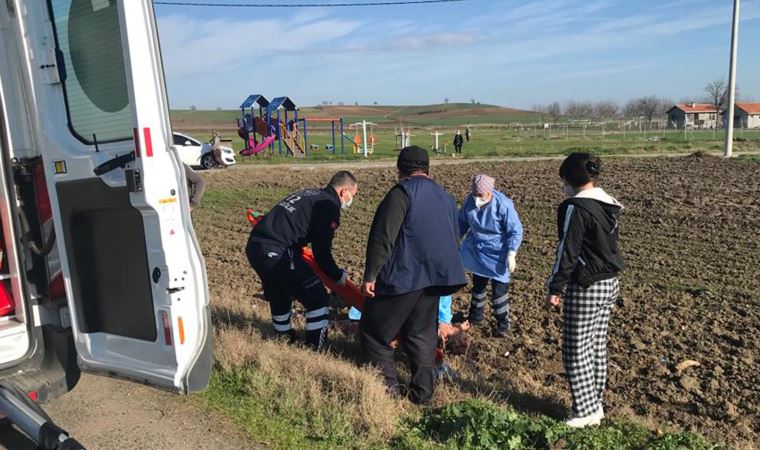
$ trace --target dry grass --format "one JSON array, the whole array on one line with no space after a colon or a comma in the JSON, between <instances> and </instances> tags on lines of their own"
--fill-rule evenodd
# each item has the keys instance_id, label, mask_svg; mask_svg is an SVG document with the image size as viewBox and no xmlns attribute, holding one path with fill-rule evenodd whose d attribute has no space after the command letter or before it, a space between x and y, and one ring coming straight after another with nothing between
<instances>
[{"instance_id":1,"label":"dry grass","mask_svg":"<svg viewBox=\"0 0 760 450\"><path fill-rule=\"evenodd\" d=\"M294 402L305 410L324 411L342 411L344 417L358 434L366 436L368 441L382 442L392 437L400 419L407 411L408 405L394 400L386 394L384 384L377 373L366 368L358 368L353 364L327 354L316 354L310 350L263 338L255 328L243 329L229 327L218 329L216 335L216 356L219 367L226 372L242 369L254 368L257 375L270 379L274 384L273 391L289 391L289 401Z\"/></svg>"}]
</instances>

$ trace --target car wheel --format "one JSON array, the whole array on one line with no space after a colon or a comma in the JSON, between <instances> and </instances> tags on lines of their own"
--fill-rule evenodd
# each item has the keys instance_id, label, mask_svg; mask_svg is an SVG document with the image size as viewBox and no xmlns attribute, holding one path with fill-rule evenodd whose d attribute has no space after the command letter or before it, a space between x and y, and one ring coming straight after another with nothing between
<instances>
[{"instance_id":1,"label":"car wheel","mask_svg":"<svg viewBox=\"0 0 760 450\"><path fill-rule=\"evenodd\" d=\"M201 165L204 169L209 170L213 168L214 164L213 156L210 151L209 153L204 154L201 159Z\"/></svg>"}]
</instances>

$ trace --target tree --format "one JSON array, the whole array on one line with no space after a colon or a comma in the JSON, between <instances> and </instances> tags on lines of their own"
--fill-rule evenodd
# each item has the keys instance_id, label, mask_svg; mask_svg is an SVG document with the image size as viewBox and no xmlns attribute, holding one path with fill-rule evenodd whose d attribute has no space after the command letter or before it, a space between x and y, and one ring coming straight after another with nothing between
<instances>
[{"instance_id":1,"label":"tree","mask_svg":"<svg viewBox=\"0 0 760 450\"><path fill-rule=\"evenodd\" d=\"M355 106L358 107L359 106L359 102L357 102L359 101L355 102Z\"/></svg>"},{"instance_id":2,"label":"tree","mask_svg":"<svg viewBox=\"0 0 760 450\"><path fill-rule=\"evenodd\" d=\"M222 108L221 107L217 107L216 110L217 111L222 111Z\"/></svg>"},{"instance_id":3,"label":"tree","mask_svg":"<svg viewBox=\"0 0 760 450\"><path fill-rule=\"evenodd\" d=\"M338 104L336 105L340 106L344 106L344 102L342 101L340 101L336 103Z\"/></svg>"},{"instance_id":4,"label":"tree","mask_svg":"<svg viewBox=\"0 0 760 450\"><path fill-rule=\"evenodd\" d=\"M556 101L544 107L546 108L546 112L552 124L553 123L557 123L561 117L562 113L560 103Z\"/></svg>"},{"instance_id":5,"label":"tree","mask_svg":"<svg viewBox=\"0 0 760 450\"><path fill-rule=\"evenodd\" d=\"M650 126L654 119L657 118L664 117L667 111L673 103L667 99L659 98L655 96L648 96L630 100L625 106L624 111L625 116L629 118L643 118Z\"/></svg>"},{"instance_id":6,"label":"tree","mask_svg":"<svg viewBox=\"0 0 760 450\"><path fill-rule=\"evenodd\" d=\"M323 106L327 106L329 105L329 101L325 100L323 100L322 103Z\"/></svg>"},{"instance_id":7,"label":"tree","mask_svg":"<svg viewBox=\"0 0 760 450\"><path fill-rule=\"evenodd\" d=\"M449 103L449 99L447 96L444 100L444 103L447 104Z\"/></svg>"},{"instance_id":8,"label":"tree","mask_svg":"<svg viewBox=\"0 0 760 450\"><path fill-rule=\"evenodd\" d=\"M374 101L374 105L377 106L378 104L378 102L376 101Z\"/></svg>"},{"instance_id":9,"label":"tree","mask_svg":"<svg viewBox=\"0 0 760 450\"><path fill-rule=\"evenodd\" d=\"M718 79L707 84L704 89L706 96L705 101L714 107L717 112L716 119L714 123L714 128L716 128L719 121L717 120L720 115L720 113L727 109L729 98L729 87L725 79ZM739 91L738 87L735 87L735 92L736 98L739 98Z\"/></svg>"},{"instance_id":10,"label":"tree","mask_svg":"<svg viewBox=\"0 0 760 450\"><path fill-rule=\"evenodd\" d=\"M565 107L565 114L573 119L578 120L587 120L593 117L594 113L594 106L592 102L586 101L569 101Z\"/></svg>"},{"instance_id":11,"label":"tree","mask_svg":"<svg viewBox=\"0 0 760 450\"><path fill-rule=\"evenodd\" d=\"M532 109L533 109L534 113L537 117L538 123L542 124L546 122L546 118L548 115L547 107L543 105L535 104Z\"/></svg>"},{"instance_id":12,"label":"tree","mask_svg":"<svg viewBox=\"0 0 760 450\"><path fill-rule=\"evenodd\" d=\"M615 102L610 100L606 100L597 102L594 106L594 115L597 119L604 120L609 120L617 116L620 110L620 106Z\"/></svg>"},{"instance_id":13,"label":"tree","mask_svg":"<svg viewBox=\"0 0 760 450\"><path fill-rule=\"evenodd\" d=\"M192 111L196 111L197 109L195 105L190 105L190 110Z\"/></svg>"},{"instance_id":14,"label":"tree","mask_svg":"<svg viewBox=\"0 0 760 450\"><path fill-rule=\"evenodd\" d=\"M474 104L472 105L476 104L476 100L474 99L470 99L471 104Z\"/></svg>"}]
</instances>

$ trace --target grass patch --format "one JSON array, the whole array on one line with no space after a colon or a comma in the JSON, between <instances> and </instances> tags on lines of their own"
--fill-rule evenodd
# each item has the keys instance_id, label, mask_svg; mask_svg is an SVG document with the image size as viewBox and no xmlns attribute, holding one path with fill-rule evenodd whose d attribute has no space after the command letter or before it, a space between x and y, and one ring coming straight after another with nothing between
<instances>
[{"instance_id":1,"label":"grass patch","mask_svg":"<svg viewBox=\"0 0 760 450\"><path fill-rule=\"evenodd\" d=\"M392 399L385 394L384 385L376 373L329 355L316 355L311 351L264 339L256 332L230 328L217 333L218 362L209 387L200 397L203 403L229 417L249 434L252 439L274 449L328 449L339 448L362 449L475 449L660 450L711 450L720 448L693 434L655 431L629 421L609 420L599 427L582 430L571 430L562 423L544 416L533 416L481 399L472 399L433 409L420 409Z\"/></svg>"},{"instance_id":2,"label":"grass patch","mask_svg":"<svg viewBox=\"0 0 760 450\"><path fill-rule=\"evenodd\" d=\"M681 449L710 450L720 448L691 433L660 433L651 431L644 427L626 421L605 421L603 426L582 430L572 430L561 423L545 417L533 417L481 400L475 399L433 410L425 411L411 434L416 439L400 438L398 442L401 446L410 449L420 443L427 445L434 444L453 449L542 449L599 450L611 449L626 450L674 450Z\"/></svg>"}]
</instances>

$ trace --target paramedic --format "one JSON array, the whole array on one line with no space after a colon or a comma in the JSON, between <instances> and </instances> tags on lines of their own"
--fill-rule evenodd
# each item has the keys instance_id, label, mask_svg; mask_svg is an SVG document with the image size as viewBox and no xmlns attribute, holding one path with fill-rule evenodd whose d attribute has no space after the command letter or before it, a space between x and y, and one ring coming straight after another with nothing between
<instances>
[{"instance_id":1,"label":"paramedic","mask_svg":"<svg viewBox=\"0 0 760 450\"><path fill-rule=\"evenodd\" d=\"M246 250L249 263L260 277L266 299L269 303L275 331L292 339L293 335L290 321L292 302L294 296L306 308L306 344L318 351L322 348L327 331L329 297L325 288L314 272L301 257L301 249L310 243L316 260L325 274L340 285L345 285L348 273L337 266L332 254L332 240L340 223L341 209L349 208L358 190L357 181L350 172L340 171L333 176L328 186L323 189L305 189L292 194L276 204L254 228L250 235Z\"/></svg>"}]
</instances>

